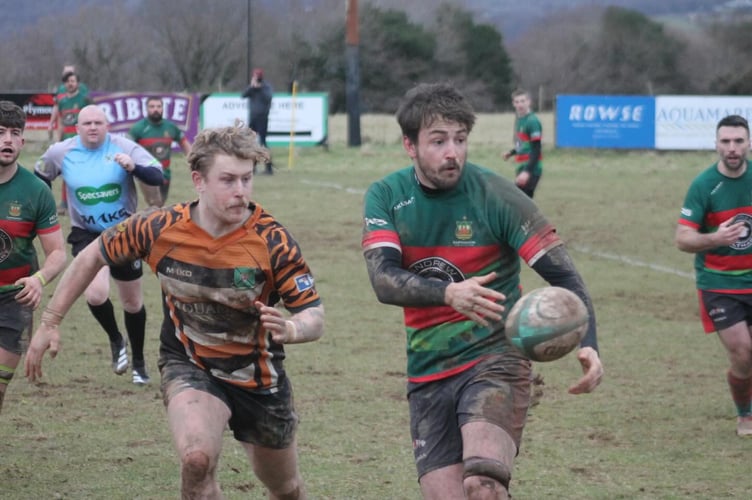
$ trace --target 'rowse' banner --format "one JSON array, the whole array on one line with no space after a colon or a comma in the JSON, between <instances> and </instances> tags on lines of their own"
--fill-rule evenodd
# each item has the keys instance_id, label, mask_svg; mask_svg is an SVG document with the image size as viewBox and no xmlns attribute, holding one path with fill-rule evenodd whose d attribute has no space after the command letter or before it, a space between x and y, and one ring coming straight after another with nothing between
<instances>
[{"instance_id":1,"label":"'rowse' banner","mask_svg":"<svg viewBox=\"0 0 752 500\"><path fill-rule=\"evenodd\" d=\"M556 146L562 147L646 149L683 150L714 150L715 127L720 119L730 114L739 114L750 120L752 116L752 97L733 96L622 96L581 95L557 95L556 108Z\"/></svg>"}]
</instances>

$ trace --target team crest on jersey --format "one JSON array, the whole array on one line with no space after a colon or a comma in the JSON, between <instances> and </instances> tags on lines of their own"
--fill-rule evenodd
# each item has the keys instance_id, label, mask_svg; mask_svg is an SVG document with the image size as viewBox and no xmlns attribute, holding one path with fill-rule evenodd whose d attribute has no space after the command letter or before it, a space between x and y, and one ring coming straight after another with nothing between
<instances>
[{"instance_id":1,"label":"team crest on jersey","mask_svg":"<svg viewBox=\"0 0 752 500\"><path fill-rule=\"evenodd\" d=\"M439 257L429 257L417 261L410 265L408 270L422 277L429 279L433 279L442 281L457 282L464 281L464 275L455 265L443 258Z\"/></svg>"},{"instance_id":2,"label":"team crest on jersey","mask_svg":"<svg viewBox=\"0 0 752 500\"><path fill-rule=\"evenodd\" d=\"M455 237L460 240L468 240L472 238L473 234L472 221L463 220L456 222Z\"/></svg>"},{"instance_id":3,"label":"team crest on jersey","mask_svg":"<svg viewBox=\"0 0 752 500\"><path fill-rule=\"evenodd\" d=\"M9 234L0 228L0 262L5 261L11 253L13 249L13 241Z\"/></svg>"},{"instance_id":4,"label":"team crest on jersey","mask_svg":"<svg viewBox=\"0 0 752 500\"><path fill-rule=\"evenodd\" d=\"M239 267L234 269L233 287L240 289L251 289L255 287L256 283L255 279L256 273L256 269L248 267Z\"/></svg>"},{"instance_id":5,"label":"team crest on jersey","mask_svg":"<svg viewBox=\"0 0 752 500\"><path fill-rule=\"evenodd\" d=\"M10 217L20 217L22 207L20 203L15 202L11 202L9 208L8 213Z\"/></svg>"},{"instance_id":6,"label":"team crest on jersey","mask_svg":"<svg viewBox=\"0 0 752 500\"><path fill-rule=\"evenodd\" d=\"M733 224L740 222L744 223L744 232L737 241L729 246L735 250L745 250L752 246L752 217L748 214L737 214L733 219Z\"/></svg>"}]
</instances>

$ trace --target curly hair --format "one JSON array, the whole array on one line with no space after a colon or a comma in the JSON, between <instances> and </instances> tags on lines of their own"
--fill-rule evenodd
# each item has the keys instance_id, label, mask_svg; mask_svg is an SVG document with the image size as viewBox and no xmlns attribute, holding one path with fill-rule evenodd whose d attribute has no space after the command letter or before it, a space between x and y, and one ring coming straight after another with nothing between
<instances>
[{"instance_id":1,"label":"curly hair","mask_svg":"<svg viewBox=\"0 0 752 500\"><path fill-rule=\"evenodd\" d=\"M254 164L260 161L268 162L270 158L269 151L258 143L257 136L253 130L240 123L233 126L204 129L196 136L187 161L191 171L198 171L204 176L217 155L225 155L242 159L251 160Z\"/></svg>"},{"instance_id":2,"label":"curly hair","mask_svg":"<svg viewBox=\"0 0 752 500\"><path fill-rule=\"evenodd\" d=\"M459 123L467 128L468 133L472 130L476 118L471 105L459 91L452 85L448 83L422 83L412 88L406 92L396 114L397 120L401 128L402 134L416 144L421 127L428 127L438 119Z\"/></svg>"}]
</instances>

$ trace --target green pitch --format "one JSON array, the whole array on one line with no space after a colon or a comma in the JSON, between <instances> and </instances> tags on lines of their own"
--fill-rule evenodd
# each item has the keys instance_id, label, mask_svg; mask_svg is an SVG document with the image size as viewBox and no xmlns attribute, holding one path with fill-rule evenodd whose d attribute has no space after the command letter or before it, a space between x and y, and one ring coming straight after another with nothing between
<instances>
[{"instance_id":1,"label":"green pitch","mask_svg":"<svg viewBox=\"0 0 752 500\"><path fill-rule=\"evenodd\" d=\"M674 249L673 234L683 196L691 178L714 160L713 153L555 151L544 145L546 171L535 198L562 235L593 296L606 377L595 394L571 397L566 390L581 374L574 356L535 366L546 382L540 404L532 408L512 480L512 494L519 499L617 499L746 498L751 490L750 441L736 438L734 412L725 381L726 358L716 337L701 333L691 272L692 257ZM295 150L292 168L287 167L288 150L274 150L277 175L257 177L254 197L293 231L313 269L327 312L327 330L321 342L289 347L287 363L301 420L299 436L301 468L311 499L418 499L405 399L404 340L400 309L377 303L369 284L360 250L362 194L370 182L407 163L390 117L364 122L364 146L356 149L344 145L344 117L333 118L331 147ZM143 389L132 385L129 376L116 377L110 370L107 340L80 299L63 323L63 349L53 362L46 358L43 383L32 386L18 373L10 387L0 419L0 498L66 498L161 499L178 497L179 473L158 389L156 365L161 308L157 280L147 272L144 280L148 315L147 362L157 381ZM495 126L494 117L482 117L471 137L471 160L512 176L513 164L501 162L500 154L509 148L511 118L506 116ZM253 476L244 454L227 433L219 476L227 499L265 498L262 487ZM176 157L170 201L194 198L183 157ZM528 291L545 284L526 268L522 278ZM21 163L32 167L37 155L31 143Z\"/></svg>"}]
</instances>

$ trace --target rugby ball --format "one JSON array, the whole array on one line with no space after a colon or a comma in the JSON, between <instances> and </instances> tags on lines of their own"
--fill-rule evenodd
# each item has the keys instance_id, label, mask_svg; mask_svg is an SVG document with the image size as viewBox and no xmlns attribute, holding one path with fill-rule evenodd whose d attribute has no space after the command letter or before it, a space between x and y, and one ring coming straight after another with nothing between
<instances>
[{"instance_id":1,"label":"rugby ball","mask_svg":"<svg viewBox=\"0 0 752 500\"><path fill-rule=\"evenodd\" d=\"M551 286L532 290L519 299L508 314L505 324L507 336L513 346L533 361L546 362L560 359L577 347L585 335L588 327L589 314L583 301L574 293L564 288Z\"/></svg>"}]
</instances>

